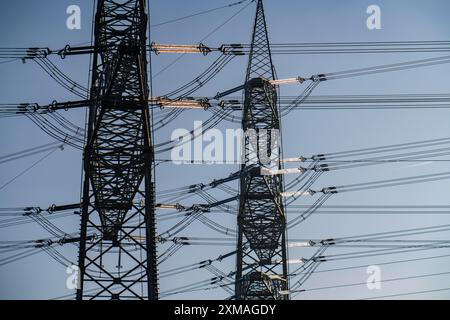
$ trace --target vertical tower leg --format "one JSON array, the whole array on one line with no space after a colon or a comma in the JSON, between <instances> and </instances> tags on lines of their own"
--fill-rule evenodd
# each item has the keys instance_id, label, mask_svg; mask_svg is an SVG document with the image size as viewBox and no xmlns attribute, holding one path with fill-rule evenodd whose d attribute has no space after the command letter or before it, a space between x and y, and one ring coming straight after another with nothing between
<instances>
[{"instance_id":1,"label":"vertical tower leg","mask_svg":"<svg viewBox=\"0 0 450 320\"><path fill-rule=\"evenodd\" d=\"M88 137L84 153L84 170L83 197L79 262L81 285L77 292L77 299L158 299L154 203L154 186L153 177L154 155L151 133L151 121L148 106L147 59L147 9L144 0L98 0L95 22L95 46L98 51L94 54L91 93L91 100L95 101L90 107L88 127Z\"/></svg>"},{"instance_id":2,"label":"vertical tower leg","mask_svg":"<svg viewBox=\"0 0 450 320\"><path fill-rule=\"evenodd\" d=\"M245 133L244 150L244 163L241 169L251 173L247 175L243 175L240 182L240 201L238 219L238 246L235 297L241 300L275 300L288 299L288 296L280 292L288 289L288 278L286 240L286 221L283 201L281 195L283 188L282 175L261 175L261 168L272 170L281 168L281 147L280 116L277 104L277 89L267 81L274 79L274 73L262 0L258 0L246 81L243 122L242 126ZM251 165L254 170L248 170Z\"/></svg>"}]
</instances>

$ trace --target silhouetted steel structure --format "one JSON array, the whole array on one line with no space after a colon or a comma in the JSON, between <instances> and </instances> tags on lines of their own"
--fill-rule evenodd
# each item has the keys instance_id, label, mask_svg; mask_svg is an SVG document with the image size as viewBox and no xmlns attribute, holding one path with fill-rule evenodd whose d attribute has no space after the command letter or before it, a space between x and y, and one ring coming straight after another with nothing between
<instances>
[{"instance_id":1,"label":"silhouetted steel structure","mask_svg":"<svg viewBox=\"0 0 450 320\"><path fill-rule=\"evenodd\" d=\"M269 80L275 79L262 0L258 0L253 32L251 48L246 78L243 122L242 124L245 135L244 155L245 159L242 169L252 173L242 176L240 183L240 199L238 219L238 247L235 298L242 300L273 300L286 299L290 297L284 291L288 289L288 278L286 240L286 220L282 198L280 194L283 190L282 175L261 175L260 166L269 169L281 169L280 122L280 116L277 104L277 91L275 86L269 83ZM247 170L252 166L254 170Z\"/></svg>"},{"instance_id":2,"label":"silhouetted steel structure","mask_svg":"<svg viewBox=\"0 0 450 320\"><path fill-rule=\"evenodd\" d=\"M79 256L79 265L81 276L81 286L77 292L77 299L158 299L155 239L154 195L153 171L154 157L152 142L150 116L148 106L149 90L147 80L147 40L146 36L147 24L147 9L144 0L98 0L97 11L95 19L95 52L93 58L91 90L91 105L89 110L88 135L84 153L84 178L82 206L81 238Z\"/></svg>"}]
</instances>

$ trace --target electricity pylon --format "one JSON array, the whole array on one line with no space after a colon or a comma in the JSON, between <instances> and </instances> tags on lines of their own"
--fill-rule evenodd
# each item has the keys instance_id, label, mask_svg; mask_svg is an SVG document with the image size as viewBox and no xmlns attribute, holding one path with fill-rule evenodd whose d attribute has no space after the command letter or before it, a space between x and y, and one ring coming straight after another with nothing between
<instances>
[{"instance_id":1,"label":"electricity pylon","mask_svg":"<svg viewBox=\"0 0 450 320\"><path fill-rule=\"evenodd\" d=\"M77 291L77 299L158 299L154 203L154 184L153 180L154 158L151 130L151 121L148 106L149 88L147 78L147 9L144 0L98 0L95 22L95 51L93 58L90 100L94 102L89 107L88 135L84 151L84 175L81 228L81 238L79 252L80 287Z\"/></svg>"},{"instance_id":2,"label":"electricity pylon","mask_svg":"<svg viewBox=\"0 0 450 320\"><path fill-rule=\"evenodd\" d=\"M286 217L281 193L283 189L282 175L262 175L262 171L281 169L280 122L280 116L277 104L277 92L276 87L268 82L276 77L272 61L263 6L262 0L258 0L249 60L246 77L244 110L242 126L245 133L244 148L244 162L241 170L251 173L243 175L240 182L240 198L238 220L237 266L235 292L235 298L241 300L280 300L290 298L286 293L288 287L288 277L286 242Z\"/></svg>"}]
</instances>

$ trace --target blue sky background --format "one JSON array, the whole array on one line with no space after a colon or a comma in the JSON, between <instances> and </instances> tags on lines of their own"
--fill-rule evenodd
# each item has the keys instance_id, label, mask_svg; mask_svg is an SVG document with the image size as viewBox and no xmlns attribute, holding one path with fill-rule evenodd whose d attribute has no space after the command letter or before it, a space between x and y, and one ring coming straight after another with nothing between
<instances>
[{"instance_id":1,"label":"blue sky background","mask_svg":"<svg viewBox=\"0 0 450 320\"><path fill-rule=\"evenodd\" d=\"M449 2L444 0L397 0L349 0L341 1L265 0L265 7L270 39L272 43L303 42L450 40ZM283 150L286 157L324 153L446 137L450 136L450 110L446 109L417 110L333 111L295 111L283 120ZM28 47L39 46L56 48L90 41L93 1L59 0L19 0L0 2L0 47ZM79 200L81 177L81 152L67 146L64 151L58 151L0 192L0 207L31 206L47 207L52 204L74 203ZM449 93L449 65L437 66L322 83L313 95L345 94ZM290 231L289 238L330 238L443 224L450 223L446 215L422 216L356 215L340 216L317 215ZM67 294L65 268L43 253L0 268L0 299L45 299ZM35 64L17 62L0 65L0 103L37 102L41 104L78 99L58 85ZM275 55L273 59L279 79L445 55L437 53L406 54L328 55ZM334 195L326 204L448 205L450 182L444 181ZM315 188L448 171L448 162L413 167L406 164L384 165L326 173L315 183ZM152 29L151 40L156 42L188 44L197 42L242 7L233 7L205 15ZM298 295L300 299L339 298L353 299L440 288L450 281L450 275L384 283L381 290L370 291L364 286L319 291ZM224 177L238 170L237 165L182 165L162 164L157 167L156 182L158 191ZM53 141L26 118L0 118L0 156ZM154 95L162 95L189 81L207 67L218 56L211 54L205 57L186 55L171 67L154 78L152 83ZM223 0L212 1L152 0L150 4L151 23L157 23L232 2ZM230 22L203 42L214 47L224 43L249 43L256 5L250 5ZM242 83L245 79L246 57L237 57L213 81L196 92L195 96L209 96ZM448 271L448 258L383 266L381 275L384 279ZM185 247L161 266L161 270L202 260L232 251L234 247ZM314 274L303 287L311 288L344 283L365 282L367 277L365 268ZM74 56L62 61L57 57L51 58L72 79L87 85L89 68L87 56ZM167 141L175 128L193 129L193 120L205 120L210 114L203 111L186 111L175 121L155 135L156 142ZM321 268L331 268L450 253L447 248L427 252L353 260L340 263L324 263ZM35 224L0 230L0 240L36 239L49 236ZM203 270L161 280L161 291L214 276ZM0 165L0 186L37 160L38 156ZM366 8L372 4L380 5L382 14L382 30L369 31L366 26ZM66 7L72 4L78 4L82 11L82 30L66 29ZM224 299L228 293L219 290L177 295L171 298ZM153 76L178 57L178 55L152 55ZM68 233L79 231L79 216L54 221ZM181 233L188 236L218 236L197 223ZM72 110L62 114L80 126L84 126L84 110ZM67 245L57 249L76 263L77 251L74 246ZM217 214L211 218L233 227L236 221L233 216ZM411 298L450 298L450 290L416 296ZM234 269L235 262L233 257L215 266L227 273ZM289 86L281 88L281 95L298 95L303 87ZM307 257L312 253L305 249L291 249L290 258ZM436 234L436 239L448 239L448 234ZM162 222L158 227L161 232L170 225ZM228 123L220 123L221 129L234 127ZM156 156L167 159L170 154ZM429 234L422 239L434 239Z\"/></svg>"}]
</instances>

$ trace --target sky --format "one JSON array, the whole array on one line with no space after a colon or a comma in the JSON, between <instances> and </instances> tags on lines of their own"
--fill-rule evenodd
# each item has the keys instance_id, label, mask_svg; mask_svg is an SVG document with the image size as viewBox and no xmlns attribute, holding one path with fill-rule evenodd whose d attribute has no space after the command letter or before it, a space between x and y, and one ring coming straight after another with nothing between
<instances>
[{"instance_id":1,"label":"sky","mask_svg":"<svg viewBox=\"0 0 450 320\"><path fill-rule=\"evenodd\" d=\"M449 2L444 0L372 0L314 1L292 0L264 0L269 37L272 43L436 40L450 40ZM285 157L333 152L450 137L449 109L413 110L346 110L296 111L282 119L283 153ZM90 42L93 2L85 0L0 1L0 47L44 47L57 48ZM2 208L73 203L80 199L82 153L67 145L0 190L0 204ZM210 33L241 9L240 5L174 23L151 27L150 41L161 43L194 44L200 42L213 47L226 43L249 43L256 6L250 5L215 32ZM312 95L357 94L429 94L450 92L449 64L326 82L319 85ZM287 233L291 239L322 239L438 225L449 223L447 215L315 215ZM72 293L66 287L66 267L58 264L43 252L14 263L0 266L0 299L48 299ZM274 55L273 60L279 79L439 56L443 53L409 53L405 54ZM58 85L34 63L17 61L0 65L0 103L70 101L78 98ZM449 205L449 180L334 195L326 204L379 205ZM216 52L208 55L151 55L153 96L159 96L179 87L199 74L217 58ZM448 162L435 162L418 167L403 163L365 167L326 173L314 184L315 188L443 172L448 171ZM306 292L299 295L295 299L357 299L441 288L450 281L450 274L407 280L382 283L381 290L369 290L365 285ZM178 165L163 163L156 167L156 186L158 191L225 177L238 170L238 165ZM26 118L0 118L0 156L54 141ZM150 0L150 25L234 2L222 0L210 1ZM247 57L237 57L214 79L194 94L208 97L244 83ZM382 279L446 272L448 262L445 258L381 266ZM345 271L316 273L304 284L305 289L352 283L365 283L368 276L364 267ZM192 247L183 248L159 267L163 270L200 261L232 251L233 247ZM325 263L318 270L359 265L371 265L388 261L449 254L448 249L437 249L430 251ZM75 56L62 60L57 57L50 58L72 79L87 86L89 77L89 59L85 56ZM193 129L194 121L206 120L211 113L203 111L188 111L156 133L155 142L167 141L175 128ZM27 225L0 229L0 241L44 238L50 236L33 222ZM214 276L205 270L199 270L179 276L163 278L160 282L161 292ZM0 164L0 186L37 161L42 155ZM219 289L180 294L167 297L173 299L224 299L230 294ZM366 26L367 6L377 4L381 8L382 30L369 30ZM81 30L69 30L66 26L66 7L74 4L81 8ZM79 215L53 220L67 233L79 232ZM198 222L182 232L187 236L218 236ZM61 113L79 126L84 127L85 110L72 110ZM403 298L450 299L450 290ZM76 263L77 247L66 245L57 249L70 260ZM218 213L212 219L235 228L235 216ZM294 85L281 88L281 96L297 96L303 88ZM234 257L215 265L227 274L235 269ZM297 248L289 251L290 259L305 257L312 254L311 250ZM423 239L448 239L448 232L434 235L425 235ZM158 230L166 230L174 221L158 223ZM217 129L237 128L239 124L223 123ZM156 155L160 159L169 159L170 153ZM326 252L331 254L343 252L349 248ZM216 196L222 200L227 195L216 192ZM309 204L304 199L295 204ZM191 204L200 199L187 199Z\"/></svg>"}]
</instances>

